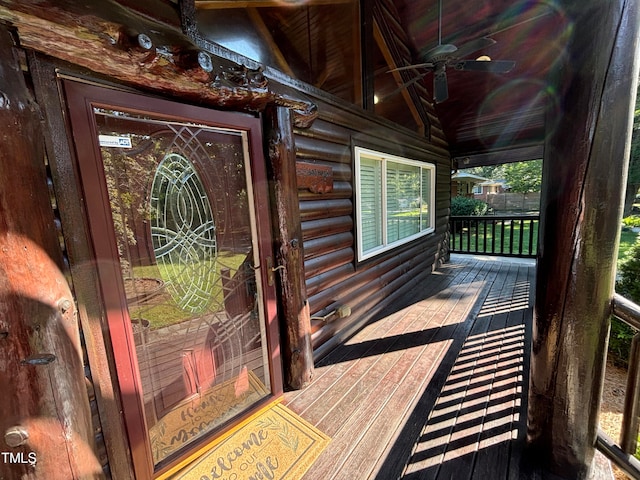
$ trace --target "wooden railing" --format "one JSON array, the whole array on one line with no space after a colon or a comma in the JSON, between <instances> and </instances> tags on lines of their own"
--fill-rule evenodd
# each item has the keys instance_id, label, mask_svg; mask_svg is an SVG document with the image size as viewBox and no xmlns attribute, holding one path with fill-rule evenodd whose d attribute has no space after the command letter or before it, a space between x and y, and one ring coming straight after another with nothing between
<instances>
[{"instance_id":1,"label":"wooden railing","mask_svg":"<svg viewBox=\"0 0 640 480\"><path fill-rule=\"evenodd\" d=\"M498 216L489 215L485 216L450 216L450 252L455 253L486 254L506 256L529 257L535 257L537 253L539 219L539 215L528 215Z\"/></svg>"},{"instance_id":2,"label":"wooden railing","mask_svg":"<svg viewBox=\"0 0 640 480\"><path fill-rule=\"evenodd\" d=\"M619 445L608 437L603 432L599 430L596 447L631 478L640 478L640 461L633 456L636 452L640 422L640 338L640 306L616 293L612 299L613 315L636 330L636 333L632 341L629 362L622 426Z\"/></svg>"}]
</instances>

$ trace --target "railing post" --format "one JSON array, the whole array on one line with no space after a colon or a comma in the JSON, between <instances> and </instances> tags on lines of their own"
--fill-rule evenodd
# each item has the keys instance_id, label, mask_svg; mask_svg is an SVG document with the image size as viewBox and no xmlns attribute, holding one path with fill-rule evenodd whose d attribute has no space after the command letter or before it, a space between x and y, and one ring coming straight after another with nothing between
<instances>
[{"instance_id":1,"label":"railing post","mask_svg":"<svg viewBox=\"0 0 640 480\"><path fill-rule=\"evenodd\" d=\"M450 250L454 252L477 254L481 253L488 254L534 257L537 237L534 230L539 221L539 216L450 216L450 229L452 238L450 242ZM524 231L525 227L530 229L526 238ZM525 246L528 240L529 246Z\"/></svg>"},{"instance_id":2,"label":"railing post","mask_svg":"<svg viewBox=\"0 0 640 480\"><path fill-rule=\"evenodd\" d=\"M637 447L637 440L640 424L640 406L637 400L640 396L640 333L636 333L632 340L630 355L625 398L624 413L623 418L628 420L622 424L620 443L623 450L631 455L635 454Z\"/></svg>"},{"instance_id":3,"label":"railing post","mask_svg":"<svg viewBox=\"0 0 640 480\"><path fill-rule=\"evenodd\" d=\"M534 238L539 238L536 236L534 236L534 230L536 222L532 219L531 221L530 219L529 241L529 249L528 253L529 255L533 254L534 248Z\"/></svg>"},{"instance_id":4,"label":"railing post","mask_svg":"<svg viewBox=\"0 0 640 480\"><path fill-rule=\"evenodd\" d=\"M493 219L491 227L492 231L491 248L491 253L493 254L497 253L495 252L496 232L496 221L494 220Z\"/></svg>"},{"instance_id":5,"label":"railing post","mask_svg":"<svg viewBox=\"0 0 640 480\"><path fill-rule=\"evenodd\" d=\"M519 229L520 229L519 234L519 242L518 251L519 255L522 255L523 251L524 239L524 219L521 219Z\"/></svg>"},{"instance_id":6,"label":"railing post","mask_svg":"<svg viewBox=\"0 0 640 480\"><path fill-rule=\"evenodd\" d=\"M486 255L487 251L487 219L484 219L483 224L483 251Z\"/></svg>"},{"instance_id":7,"label":"railing post","mask_svg":"<svg viewBox=\"0 0 640 480\"><path fill-rule=\"evenodd\" d=\"M528 412L528 439L532 464L561 478L576 480L586 479L591 472L597 436L600 399L605 362L607 333L615 275L615 267L631 134L633 106L638 75L638 30L640 22L637 0L587 0L580 2L561 0L555 4L571 27L554 84L563 110L555 120L549 116L550 131L545 144L540 232Z\"/></svg>"}]
</instances>

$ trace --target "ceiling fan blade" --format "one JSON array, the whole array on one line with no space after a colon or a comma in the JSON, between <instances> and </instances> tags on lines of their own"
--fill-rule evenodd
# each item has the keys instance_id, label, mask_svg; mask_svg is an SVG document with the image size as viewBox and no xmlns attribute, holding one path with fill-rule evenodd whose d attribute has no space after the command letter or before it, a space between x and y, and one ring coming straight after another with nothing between
<instances>
[{"instance_id":1,"label":"ceiling fan blade","mask_svg":"<svg viewBox=\"0 0 640 480\"><path fill-rule=\"evenodd\" d=\"M463 58L468 56L478 51L491 46L497 42L490 38L486 37L482 37L470 41L464 44L459 47L456 53L456 57Z\"/></svg>"},{"instance_id":2,"label":"ceiling fan blade","mask_svg":"<svg viewBox=\"0 0 640 480\"><path fill-rule=\"evenodd\" d=\"M455 63L455 70L474 71L496 73L508 73L513 69L516 63L515 61L495 60L488 61L466 60Z\"/></svg>"},{"instance_id":3,"label":"ceiling fan blade","mask_svg":"<svg viewBox=\"0 0 640 480\"><path fill-rule=\"evenodd\" d=\"M435 103L441 103L448 99L449 96L448 91L448 84L445 70L443 69L434 73L434 99Z\"/></svg>"},{"instance_id":4,"label":"ceiling fan blade","mask_svg":"<svg viewBox=\"0 0 640 480\"><path fill-rule=\"evenodd\" d=\"M400 71L413 69L424 68L433 68L434 64L430 62L426 62L428 63L423 63L410 65L396 68L388 70L387 73L391 73L396 71Z\"/></svg>"}]
</instances>

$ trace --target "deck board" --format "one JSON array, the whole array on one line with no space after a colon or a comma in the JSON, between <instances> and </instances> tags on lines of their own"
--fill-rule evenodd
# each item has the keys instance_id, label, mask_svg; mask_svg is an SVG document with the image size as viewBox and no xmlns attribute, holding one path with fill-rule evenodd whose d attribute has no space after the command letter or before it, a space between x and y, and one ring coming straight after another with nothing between
<instances>
[{"instance_id":1,"label":"deck board","mask_svg":"<svg viewBox=\"0 0 640 480\"><path fill-rule=\"evenodd\" d=\"M331 442L303 479L447 479L516 478L523 437L526 345L531 316L530 294L534 271L533 266L456 256L455 260L433 274L421 289L402 299L317 364L315 379L305 390L285 393L285 404L332 438Z\"/></svg>"}]
</instances>

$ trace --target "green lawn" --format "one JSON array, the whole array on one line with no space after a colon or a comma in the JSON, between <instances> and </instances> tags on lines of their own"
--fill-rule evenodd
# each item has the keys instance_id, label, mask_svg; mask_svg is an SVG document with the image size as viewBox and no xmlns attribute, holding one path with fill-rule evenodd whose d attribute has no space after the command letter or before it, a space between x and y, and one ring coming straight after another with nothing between
<instances>
[{"instance_id":1,"label":"green lawn","mask_svg":"<svg viewBox=\"0 0 640 480\"><path fill-rule=\"evenodd\" d=\"M210 292L209 299L203 302L196 299L192 303L177 298L171 287L165 286L165 292L171 294L158 297L158 301L150 300L139 305L130 306L129 311L132 320L145 319L149 321L151 330L182 322L195 315L203 313L203 309L210 311L224 308L224 295L220 270L227 267L232 275L237 272L241 265L246 259L246 255L221 254L215 262L207 261L198 267L212 270L211 274L208 279L191 279L191 281L200 280L191 286L189 272L194 270L183 267L174 267L167 265L159 265L136 267L132 270L135 278L155 278L167 281L174 278L181 283L186 289L196 287Z\"/></svg>"}]
</instances>

